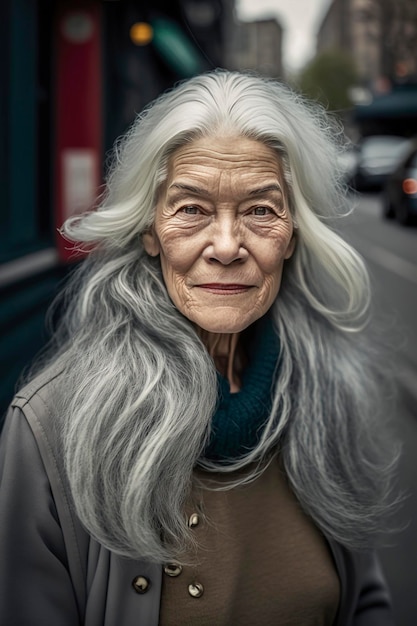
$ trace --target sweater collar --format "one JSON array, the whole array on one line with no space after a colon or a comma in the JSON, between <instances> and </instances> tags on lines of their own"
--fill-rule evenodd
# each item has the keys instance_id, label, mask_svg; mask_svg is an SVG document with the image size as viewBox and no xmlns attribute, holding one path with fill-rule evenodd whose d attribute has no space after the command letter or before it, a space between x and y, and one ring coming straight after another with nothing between
<instances>
[{"instance_id":1,"label":"sweater collar","mask_svg":"<svg viewBox=\"0 0 417 626\"><path fill-rule=\"evenodd\" d=\"M216 461L230 461L243 456L256 446L262 433L262 428L267 420L271 410L272 402L273 382L279 354L279 340L270 318L266 316L255 324L247 339L247 347L249 362L242 375L242 389L236 393L230 393L230 387L227 379L218 373L217 377L218 385L218 400L211 424L211 437L209 443L204 452L204 458Z\"/></svg>"}]
</instances>

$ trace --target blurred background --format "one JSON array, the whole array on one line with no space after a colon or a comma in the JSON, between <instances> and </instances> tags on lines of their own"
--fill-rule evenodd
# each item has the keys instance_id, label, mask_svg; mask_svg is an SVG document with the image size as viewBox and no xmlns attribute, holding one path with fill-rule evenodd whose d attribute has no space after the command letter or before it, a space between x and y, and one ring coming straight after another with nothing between
<instances>
[{"instance_id":1,"label":"blurred background","mask_svg":"<svg viewBox=\"0 0 417 626\"><path fill-rule=\"evenodd\" d=\"M68 216L92 206L105 178L108 156L114 143L151 99L180 80L216 67L252 70L289 83L306 96L322 103L341 123L350 142L341 161L356 209L343 226L343 233L364 257L370 269L376 305L374 324L383 323L390 338L398 393L394 427L404 446L398 487L409 493L398 519L407 526L381 554L393 593L398 625L413 626L417 623L417 595L414 588L417 577L417 470L415 459L417 448L417 128L417 3L413 0L60 0L1 0L0 15L0 416L5 412L21 371L46 342L45 311L79 259L68 249L56 230Z\"/></svg>"}]
</instances>

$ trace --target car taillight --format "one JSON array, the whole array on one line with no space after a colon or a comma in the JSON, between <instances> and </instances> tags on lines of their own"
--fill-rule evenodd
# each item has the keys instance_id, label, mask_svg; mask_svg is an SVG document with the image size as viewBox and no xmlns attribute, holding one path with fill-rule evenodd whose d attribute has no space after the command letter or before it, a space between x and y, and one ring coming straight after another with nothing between
<instances>
[{"instance_id":1,"label":"car taillight","mask_svg":"<svg viewBox=\"0 0 417 626\"><path fill-rule=\"evenodd\" d=\"M402 188L405 194L410 195L412 195L417 194L417 180L413 178L407 178L403 180L402 184Z\"/></svg>"}]
</instances>

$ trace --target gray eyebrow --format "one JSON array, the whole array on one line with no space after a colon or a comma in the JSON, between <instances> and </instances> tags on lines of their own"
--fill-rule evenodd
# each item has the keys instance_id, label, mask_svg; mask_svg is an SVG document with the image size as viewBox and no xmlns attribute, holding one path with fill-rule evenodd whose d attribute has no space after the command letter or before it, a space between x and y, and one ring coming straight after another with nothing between
<instances>
[{"instance_id":1,"label":"gray eyebrow","mask_svg":"<svg viewBox=\"0 0 417 626\"><path fill-rule=\"evenodd\" d=\"M168 188L171 189L173 188L178 189L190 192L199 195L206 195L207 197L208 193L207 190L201 188L186 184L178 183L174 183Z\"/></svg>"},{"instance_id":2,"label":"gray eyebrow","mask_svg":"<svg viewBox=\"0 0 417 626\"><path fill-rule=\"evenodd\" d=\"M282 189L280 185L278 184L274 184L255 189L249 192L249 196L255 195L259 195L267 193L271 191L277 191L281 193L282 193Z\"/></svg>"}]
</instances>

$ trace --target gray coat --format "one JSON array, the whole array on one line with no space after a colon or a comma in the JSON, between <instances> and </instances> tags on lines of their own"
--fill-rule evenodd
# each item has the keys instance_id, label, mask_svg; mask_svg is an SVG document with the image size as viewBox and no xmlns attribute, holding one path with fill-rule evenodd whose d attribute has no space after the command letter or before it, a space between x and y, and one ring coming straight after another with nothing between
<instances>
[{"instance_id":1,"label":"gray coat","mask_svg":"<svg viewBox=\"0 0 417 626\"><path fill-rule=\"evenodd\" d=\"M50 390L54 378L41 376L20 392L13 401L6 420L0 444L0 625L5 626L158 626L162 576L161 566L143 561L126 559L111 552L91 538L81 525L73 508L60 454ZM393 626L388 593L375 554L351 553L330 539L330 543L341 584L341 601L336 626ZM132 583L140 575L149 583L145 591L139 594Z\"/></svg>"}]
</instances>

